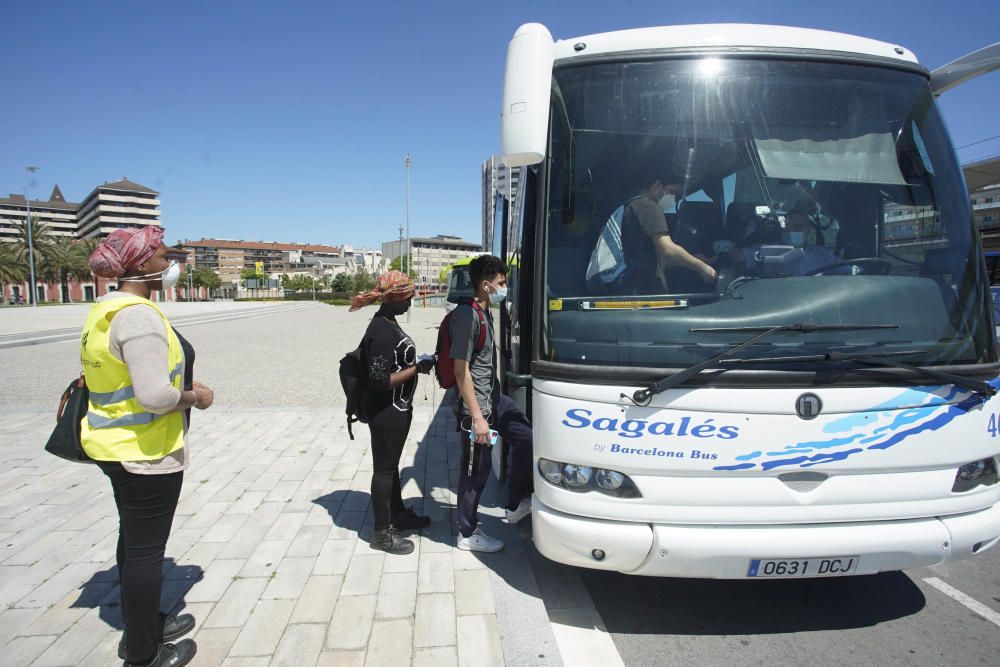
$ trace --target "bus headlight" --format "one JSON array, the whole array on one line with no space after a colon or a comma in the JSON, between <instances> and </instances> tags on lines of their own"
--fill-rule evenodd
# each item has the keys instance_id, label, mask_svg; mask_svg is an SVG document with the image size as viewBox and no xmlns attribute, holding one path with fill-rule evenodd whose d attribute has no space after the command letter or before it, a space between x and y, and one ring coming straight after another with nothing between
<instances>
[{"instance_id":1,"label":"bus headlight","mask_svg":"<svg viewBox=\"0 0 1000 667\"><path fill-rule=\"evenodd\" d=\"M540 459L538 465L539 471L545 480L554 485L561 486L563 481L562 465L553 461L545 459Z\"/></svg>"},{"instance_id":2,"label":"bus headlight","mask_svg":"<svg viewBox=\"0 0 1000 667\"><path fill-rule=\"evenodd\" d=\"M624 498L637 498L642 497L637 487L631 479L623 473L613 470L577 464L565 463L540 458L538 464L539 473L550 484L576 492L585 492L596 491L609 496Z\"/></svg>"},{"instance_id":3,"label":"bus headlight","mask_svg":"<svg viewBox=\"0 0 1000 667\"><path fill-rule=\"evenodd\" d=\"M617 471L602 469L598 469L595 478L595 483L600 489L607 490L615 490L619 488L623 485L625 479L625 475Z\"/></svg>"},{"instance_id":4,"label":"bus headlight","mask_svg":"<svg viewBox=\"0 0 1000 667\"><path fill-rule=\"evenodd\" d=\"M588 466L583 466L571 464L566 464L563 468L564 483L571 488L578 488L586 486L590 483L593 473L593 469Z\"/></svg>"},{"instance_id":5,"label":"bus headlight","mask_svg":"<svg viewBox=\"0 0 1000 667\"><path fill-rule=\"evenodd\" d=\"M951 492L962 492L971 490L979 486L989 486L999 483L997 462L995 458L991 457L969 463L962 466L957 471Z\"/></svg>"}]
</instances>

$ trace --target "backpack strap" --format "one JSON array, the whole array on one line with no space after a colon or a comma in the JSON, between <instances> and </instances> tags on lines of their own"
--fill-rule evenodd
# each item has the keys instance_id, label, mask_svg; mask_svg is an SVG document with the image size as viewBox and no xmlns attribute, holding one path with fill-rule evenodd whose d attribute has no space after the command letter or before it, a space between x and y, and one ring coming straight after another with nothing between
<instances>
[{"instance_id":1,"label":"backpack strap","mask_svg":"<svg viewBox=\"0 0 1000 667\"><path fill-rule=\"evenodd\" d=\"M478 314L480 327L479 334L474 350L476 352L481 351L485 344L487 331L487 322L483 311L479 305L474 299L470 301L473 308L473 310Z\"/></svg>"}]
</instances>

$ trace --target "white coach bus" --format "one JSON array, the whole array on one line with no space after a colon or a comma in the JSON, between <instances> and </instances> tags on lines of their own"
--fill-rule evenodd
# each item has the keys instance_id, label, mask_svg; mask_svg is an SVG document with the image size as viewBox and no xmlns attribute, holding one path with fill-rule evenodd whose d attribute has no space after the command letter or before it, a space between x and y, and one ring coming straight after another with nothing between
<instances>
[{"instance_id":1,"label":"white coach bus","mask_svg":"<svg viewBox=\"0 0 1000 667\"><path fill-rule=\"evenodd\" d=\"M511 295L501 315L502 383L529 410L535 433L534 541L543 555L561 563L641 575L722 578L858 575L952 562L983 552L999 540L1000 376L987 277L962 175L935 96L1000 64L997 44L929 74L906 47L831 32L771 26L703 25L640 29L554 41L545 26L527 23L516 32L508 48L501 120L502 159L522 176L514 203L498 193L492 251L509 259ZM620 212L650 179L638 166L654 165L675 196L660 200L671 240L718 269L715 285L660 262L656 269L659 290L621 280L636 263L620 250L622 236L654 243L626 225Z\"/></svg>"}]
</instances>

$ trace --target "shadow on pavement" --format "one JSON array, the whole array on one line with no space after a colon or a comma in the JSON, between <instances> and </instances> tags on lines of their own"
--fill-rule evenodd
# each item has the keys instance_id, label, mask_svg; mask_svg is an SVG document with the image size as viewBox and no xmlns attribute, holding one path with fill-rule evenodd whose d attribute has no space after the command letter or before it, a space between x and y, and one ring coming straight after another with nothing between
<instances>
[{"instance_id":1,"label":"shadow on pavement","mask_svg":"<svg viewBox=\"0 0 1000 667\"><path fill-rule=\"evenodd\" d=\"M660 579L581 569L580 574L609 632L615 634L739 635L772 634L867 627L918 613L927 601L917 586L902 572L893 572L867 576L803 580L747 581L689 579Z\"/></svg>"},{"instance_id":2,"label":"shadow on pavement","mask_svg":"<svg viewBox=\"0 0 1000 667\"><path fill-rule=\"evenodd\" d=\"M117 567L112 567L106 570L95 572L88 581L81 586L79 597L69 606L77 608L99 608L99 617L112 628L120 630L124 628L121 612L120 590ZM161 592L161 611L172 614L178 614L186 605L183 597L204 575L203 569L197 565L177 565L173 558L166 557L163 564L164 575Z\"/></svg>"}]
</instances>

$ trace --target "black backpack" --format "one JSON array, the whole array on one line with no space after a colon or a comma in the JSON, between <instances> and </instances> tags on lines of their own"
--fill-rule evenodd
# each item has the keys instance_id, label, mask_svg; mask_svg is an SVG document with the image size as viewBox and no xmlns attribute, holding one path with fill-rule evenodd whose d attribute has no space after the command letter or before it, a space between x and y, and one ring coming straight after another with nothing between
<instances>
[{"instance_id":1,"label":"black backpack","mask_svg":"<svg viewBox=\"0 0 1000 667\"><path fill-rule=\"evenodd\" d=\"M368 417L365 410L365 389L367 374L362 345L359 345L356 349L348 353L340 360L339 371L340 380L346 397L346 404L345 408L348 430L351 440L354 440L352 426L354 422L368 423Z\"/></svg>"}]
</instances>

